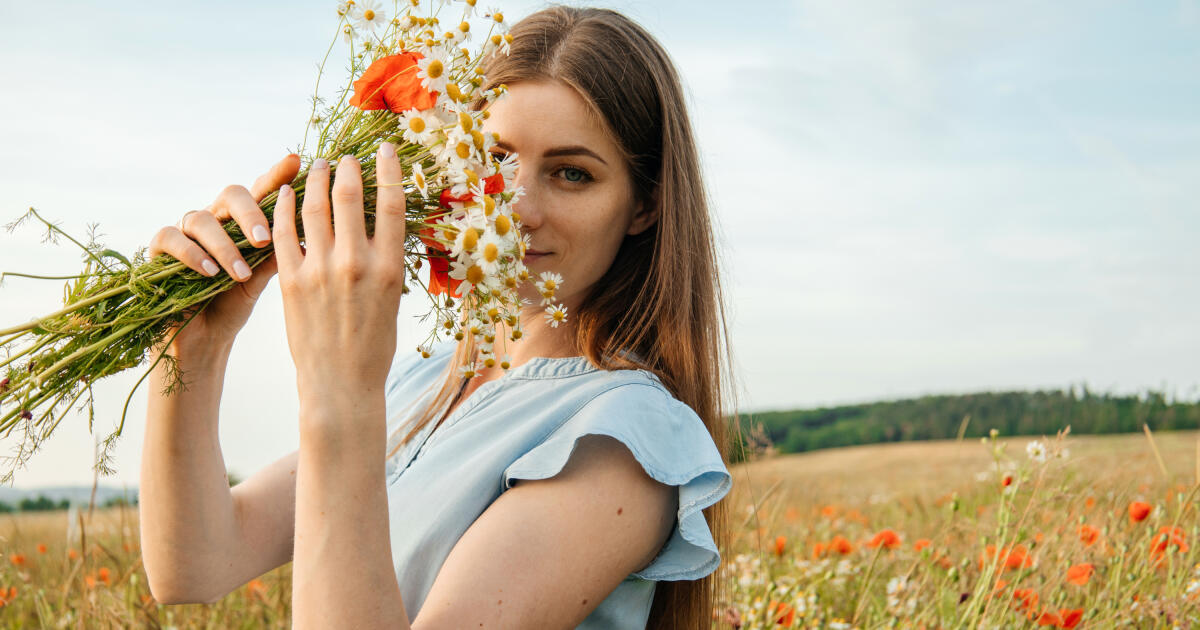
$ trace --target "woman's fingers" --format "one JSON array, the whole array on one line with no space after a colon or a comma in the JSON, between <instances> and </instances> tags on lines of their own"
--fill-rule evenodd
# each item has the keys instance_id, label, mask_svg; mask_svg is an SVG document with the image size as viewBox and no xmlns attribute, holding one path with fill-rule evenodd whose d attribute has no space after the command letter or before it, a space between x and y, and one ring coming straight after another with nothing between
<instances>
[{"instance_id":1,"label":"woman's fingers","mask_svg":"<svg viewBox=\"0 0 1200 630\"><path fill-rule=\"evenodd\" d=\"M405 220L406 202L403 187L403 176L402 167L392 144L382 142L376 157L377 195L374 237L372 241L382 254L402 275L404 270Z\"/></svg>"},{"instance_id":2,"label":"woman's fingers","mask_svg":"<svg viewBox=\"0 0 1200 630\"><path fill-rule=\"evenodd\" d=\"M206 276L213 276L220 272L220 268L208 253L199 245L174 226L169 226L161 229L152 239L149 245L149 255L151 259L161 253L169 254L190 268Z\"/></svg>"},{"instance_id":3,"label":"woman's fingers","mask_svg":"<svg viewBox=\"0 0 1200 630\"><path fill-rule=\"evenodd\" d=\"M278 200L275 208L274 241L275 257L280 268L285 269L285 273L289 273L296 269L303 260L304 255L300 247L296 229L296 220L295 195L294 191L290 186L285 184L279 190ZM306 195L305 206L309 203Z\"/></svg>"},{"instance_id":4,"label":"woman's fingers","mask_svg":"<svg viewBox=\"0 0 1200 630\"><path fill-rule=\"evenodd\" d=\"M354 156L346 155L339 161L332 191L332 197L334 217L334 233L338 248L348 248L348 252L362 250L366 245L366 241L361 170L358 160Z\"/></svg>"},{"instance_id":5,"label":"woman's fingers","mask_svg":"<svg viewBox=\"0 0 1200 630\"><path fill-rule=\"evenodd\" d=\"M333 229L331 223L329 203L329 170L327 161L321 157L314 161L309 170L305 185L305 192L301 212L302 223L305 235L306 248L322 256L333 247Z\"/></svg>"},{"instance_id":6,"label":"woman's fingers","mask_svg":"<svg viewBox=\"0 0 1200 630\"><path fill-rule=\"evenodd\" d=\"M212 255L231 277L238 281L245 281L251 276L251 270L232 239L212 213L202 211L191 214L183 227L182 235L196 242L206 251Z\"/></svg>"},{"instance_id":7,"label":"woman's fingers","mask_svg":"<svg viewBox=\"0 0 1200 630\"><path fill-rule=\"evenodd\" d=\"M257 247L263 247L270 243L270 228L265 215L259 206L251 191L239 185L232 185L225 188L220 194L209 210L220 222L232 217L251 244Z\"/></svg>"},{"instance_id":8,"label":"woman's fingers","mask_svg":"<svg viewBox=\"0 0 1200 630\"><path fill-rule=\"evenodd\" d=\"M285 184L290 184L298 173L301 165L300 157L294 153L288 155L273 166L270 170L259 177L250 188L249 192L255 202L261 201L267 194L278 189Z\"/></svg>"}]
</instances>

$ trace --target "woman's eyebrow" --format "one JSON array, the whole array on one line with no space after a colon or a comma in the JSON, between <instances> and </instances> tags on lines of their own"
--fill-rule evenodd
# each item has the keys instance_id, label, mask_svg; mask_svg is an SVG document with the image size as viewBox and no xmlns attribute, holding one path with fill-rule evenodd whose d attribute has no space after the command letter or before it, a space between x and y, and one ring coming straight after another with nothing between
<instances>
[{"instance_id":1,"label":"woman's eyebrow","mask_svg":"<svg viewBox=\"0 0 1200 630\"><path fill-rule=\"evenodd\" d=\"M592 157L607 166L607 162L594 152L580 145L565 146L550 148L544 152L543 157L554 157L572 155L584 155ZM493 145L511 153L515 150L503 140Z\"/></svg>"}]
</instances>

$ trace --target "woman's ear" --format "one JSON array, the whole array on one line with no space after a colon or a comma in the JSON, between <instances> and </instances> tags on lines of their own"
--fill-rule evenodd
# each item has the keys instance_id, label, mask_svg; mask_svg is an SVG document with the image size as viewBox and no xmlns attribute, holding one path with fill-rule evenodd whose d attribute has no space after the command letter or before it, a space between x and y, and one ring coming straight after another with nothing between
<instances>
[{"instance_id":1,"label":"woman's ear","mask_svg":"<svg viewBox=\"0 0 1200 630\"><path fill-rule=\"evenodd\" d=\"M658 189L657 188L648 202L645 201L639 202L629 228L626 235L636 235L653 226L659 217Z\"/></svg>"}]
</instances>

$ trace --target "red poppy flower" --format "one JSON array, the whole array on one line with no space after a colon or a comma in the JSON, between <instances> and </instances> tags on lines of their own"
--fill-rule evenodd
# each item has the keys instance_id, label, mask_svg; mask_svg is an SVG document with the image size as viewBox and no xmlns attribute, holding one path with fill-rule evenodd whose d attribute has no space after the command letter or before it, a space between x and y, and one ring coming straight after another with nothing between
<instances>
[{"instance_id":1,"label":"red poppy flower","mask_svg":"<svg viewBox=\"0 0 1200 630\"><path fill-rule=\"evenodd\" d=\"M432 296L448 293L455 298L459 297L459 285L463 281L449 277L450 264L445 246L433 239L434 231L431 227L420 230L420 238L425 245L428 256L427 261L430 270L429 275L428 288Z\"/></svg>"},{"instance_id":2,"label":"red poppy flower","mask_svg":"<svg viewBox=\"0 0 1200 630\"><path fill-rule=\"evenodd\" d=\"M777 536L774 542L774 551L776 555L781 557L785 549L787 540L785 536Z\"/></svg>"},{"instance_id":3,"label":"red poppy flower","mask_svg":"<svg viewBox=\"0 0 1200 630\"><path fill-rule=\"evenodd\" d=\"M931 540L926 538L922 538L914 542L914 551L919 552L923 549L931 545Z\"/></svg>"},{"instance_id":4,"label":"red poppy flower","mask_svg":"<svg viewBox=\"0 0 1200 630\"><path fill-rule=\"evenodd\" d=\"M1129 515L1131 522L1141 522L1147 518L1151 511L1151 506L1145 502L1135 501L1130 504L1128 508Z\"/></svg>"},{"instance_id":5,"label":"red poppy flower","mask_svg":"<svg viewBox=\"0 0 1200 630\"><path fill-rule=\"evenodd\" d=\"M400 113L411 109L424 110L432 108L436 104L437 92L426 91L417 75L417 62L424 57L416 52L402 52L398 54L377 59L369 66L360 79L353 82L354 92L349 104L364 110L374 110L387 109L395 113Z\"/></svg>"},{"instance_id":6,"label":"red poppy flower","mask_svg":"<svg viewBox=\"0 0 1200 630\"><path fill-rule=\"evenodd\" d=\"M828 544L827 548L838 552L844 555L851 553L854 549L854 545L847 539L840 535L835 535L833 539Z\"/></svg>"},{"instance_id":7,"label":"red poppy flower","mask_svg":"<svg viewBox=\"0 0 1200 630\"><path fill-rule=\"evenodd\" d=\"M1060 627L1068 629L1075 628L1079 623L1082 617L1083 609L1064 609L1059 609L1059 615L1061 619Z\"/></svg>"},{"instance_id":8,"label":"red poppy flower","mask_svg":"<svg viewBox=\"0 0 1200 630\"><path fill-rule=\"evenodd\" d=\"M1078 530L1080 540L1087 546L1090 546L1099 540L1100 530L1094 527L1085 524L1080 526Z\"/></svg>"},{"instance_id":9,"label":"red poppy flower","mask_svg":"<svg viewBox=\"0 0 1200 630\"><path fill-rule=\"evenodd\" d=\"M1057 627L1062 624L1062 618L1055 612L1046 610L1041 613L1038 619L1037 624L1040 626L1048 626Z\"/></svg>"},{"instance_id":10,"label":"red poppy flower","mask_svg":"<svg viewBox=\"0 0 1200 630\"><path fill-rule=\"evenodd\" d=\"M867 544L870 548L875 548L882 545L889 549L899 547L901 543L900 537L892 529L884 529L876 534Z\"/></svg>"},{"instance_id":11,"label":"red poppy flower","mask_svg":"<svg viewBox=\"0 0 1200 630\"><path fill-rule=\"evenodd\" d=\"M1093 565L1088 563L1071 566L1067 571L1067 582L1078 585L1086 585L1090 579L1094 569Z\"/></svg>"},{"instance_id":12,"label":"red poppy flower","mask_svg":"<svg viewBox=\"0 0 1200 630\"><path fill-rule=\"evenodd\" d=\"M1151 540L1150 555L1152 560L1155 560L1156 564L1161 564L1164 559L1163 557L1171 546L1175 546L1179 553L1185 553L1189 550L1189 546L1184 539L1184 530L1180 527L1173 527L1162 526L1159 531Z\"/></svg>"},{"instance_id":13,"label":"red poppy flower","mask_svg":"<svg viewBox=\"0 0 1200 630\"><path fill-rule=\"evenodd\" d=\"M452 195L448 187L440 192L439 199L439 204L444 208L450 208L451 202L469 203L473 198L473 194L469 191L461 195ZM502 173L497 173L483 179L484 187L484 193L489 195L499 193L504 190L504 181Z\"/></svg>"}]
</instances>

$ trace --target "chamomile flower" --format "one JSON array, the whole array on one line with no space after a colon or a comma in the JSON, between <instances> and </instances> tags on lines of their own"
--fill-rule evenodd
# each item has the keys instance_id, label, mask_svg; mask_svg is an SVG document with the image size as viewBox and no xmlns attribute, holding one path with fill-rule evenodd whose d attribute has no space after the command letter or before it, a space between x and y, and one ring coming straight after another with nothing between
<instances>
[{"instance_id":1,"label":"chamomile flower","mask_svg":"<svg viewBox=\"0 0 1200 630\"><path fill-rule=\"evenodd\" d=\"M351 44L360 36L352 24L346 23L342 28L342 32L343 38L346 43Z\"/></svg>"},{"instance_id":2,"label":"chamomile flower","mask_svg":"<svg viewBox=\"0 0 1200 630\"><path fill-rule=\"evenodd\" d=\"M480 267L474 264L467 265L456 260L451 262L451 268L449 272L449 277L453 279L461 281L460 290L463 295L470 293L476 286L484 283L485 275Z\"/></svg>"},{"instance_id":3,"label":"chamomile flower","mask_svg":"<svg viewBox=\"0 0 1200 630\"><path fill-rule=\"evenodd\" d=\"M547 323L552 327L557 328L560 323L565 323L567 318L567 307L560 305L554 305L546 308L544 317L545 317Z\"/></svg>"},{"instance_id":4,"label":"chamomile flower","mask_svg":"<svg viewBox=\"0 0 1200 630\"><path fill-rule=\"evenodd\" d=\"M428 358L432 356L433 350L430 346L422 344L417 346L417 352L424 358Z\"/></svg>"},{"instance_id":5,"label":"chamomile flower","mask_svg":"<svg viewBox=\"0 0 1200 630\"><path fill-rule=\"evenodd\" d=\"M417 109L413 108L403 112L400 116L400 127L403 131L403 138L411 143L423 145L431 144L435 137L435 132L441 121L432 120Z\"/></svg>"},{"instance_id":6,"label":"chamomile flower","mask_svg":"<svg viewBox=\"0 0 1200 630\"><path fill-rule=\"evenodd\" d=\"M355 0L343 0L337 4L337 12L338 16L344 16L351 20L356 18L359 11L357 3Z\"/></svg>"},{"instance_id":7,"label":"chamomile flower","mask_svg":"<svg viewBox=\"0 0 1200 630\"><path fill-rule=\"evenodd\" d=\"M428 186L428 182L425 176L424 169L421 163L417 162L411 166L413 179L414 184L422 196L423 199L427 199L429 195Z\"/></svg>"},{"instance_id":8,"label":"chamomile flower","mask_svg":"<svg viewBox=\"0 0 1200 630\"><path fill-rule=\"evenodd\" d=\"M465 365L458 368L458 373L460 377L469 379L479 375L474 365Z\"/></svg>"},{"instance_id":9,"label":"chamomile flower","mask_svg":"<svg viewBox=\"0 0 1200 630\"><path fill-rule=\"evenodd\" d=\"M502 240L491 230L484 232L473 253L476 262L485 274L492 275L498 273L506 249Z\"/></svg>"},{"instance_id":10,"label":"chamomile flower","mask_svg":"<svg viewBox=\"0 0 1200 630\"><path fill-rule=\"evenodd\" d=\"M473 227L465 227L458 232L450 251L450 255L461 259L468 254L474 254L479 242L481 231Z\"/></svg>"},{"instance_id":11,"label":"chamomile flower","mask_svg":"<svg viewBox=\"0 0 1200 630\"><path fill-rule=\"evenodd\" d=\"M554 291L561 287L563 280L562 276L557 273L549 271L540 273L540 280L536 284L539 290Z\"/></svg>"},{"instance_id":12,"label":"chamomile flower","mask_svg":"<svg viewBox=\"0 0 1200 630\"><path fill-rule=\"evenodd\" d=\"M434 46L424 58L418 61L418 70L417 75L420 79L423 87L431 91L445 92L445 86L449 76L450 68L445 48L440 46Z\"/></svg>"},{"instance_id":13,"label":"chamomile flower","mask_svg":"<svg viewBox=\"0 0 1200 630\"><path fill-rule=\"evenodd\" d=\"M512 362L511 356L506 353L503 356L500 361L500 367L504 370L510 369Z\"/></svg>"},{"instance_id":14,"label":"chamomile flower","mask_svg":"<svg viewBox=\"0 0 1200 630\"><path fill-rule=\"evenodd\" d=\"M376 28L386 25L387 21L386 16L378 0L357 0L359 9L354 17L356 25L360 31L374 34Z\"/></svg>"},{"instance_id":15,"label":"chamomile flower","mask_svg":"<svg viewBox=\"0 0 1200 630\"><path fill-rule=\"evenodd\" d=\"M1047 452L1045 446L1039 441L1032 441L1027 444L1026 449L1027 455L1034 461L1038 463L1042 463L1046 461Z\"/></svg>"}]
</instances>

